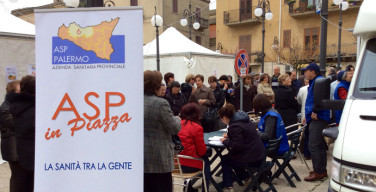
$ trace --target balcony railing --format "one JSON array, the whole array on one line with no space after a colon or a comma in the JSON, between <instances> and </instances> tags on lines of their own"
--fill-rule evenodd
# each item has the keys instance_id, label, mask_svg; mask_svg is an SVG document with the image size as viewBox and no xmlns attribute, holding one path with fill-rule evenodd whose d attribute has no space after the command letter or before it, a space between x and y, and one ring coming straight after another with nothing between
<instances>
[{"instance_id":1,"label":"balcony railing","mask_svg":"<svg viewBox=\"0 0 376 192\"><path fill-rule=\"evenodd\" d=\"M289 10L290 16L295 17L306 16L316 14L316 6L314 5L307 5L307 2L301 3L297 2L300 0L296 0L296 3L289 3ZM361 3L362 5L363 0L349 0L349 8L347 9L356 9L360 8ZM337 5L331 4L328 8L328 12L332 12L340 10L339 9Z\"/></svg>"},{"instance_id":2,"label":"balcony railing","mask_svg":"<svg viewBox=\"0 0 376 192\"><path fill-rule=\"evenodd\" d=\"M254 9L237 9L235 10L225 11L224 14L224 24L227 25L239 25L243 24L258 23L262 21L256 17L253 12Z\"/></svg>"},{"instance_id":3,"label":"balcony railing","mask_svg":"<svg viewBox=\"0 0 376 192\"><path fill-rule=\"evenodd\" d=\"M207 19L199 18L198 17L198 21L200 24L200 30L202 27L202 29L210 27L209 26L209 21Z\"/></svg>"},{"instance_id":4,"label":"balcony railing","mask_svg":"<svg viewBox=\"0 0 376 192\"><path fill-rule=\"evenodd\" d=\"M349 57L356 57L357 53L357 43L355 42L353 43L341 44L341 56L342 58ZM336 44L332 44L327 46L327 57L330 58L334 58L334 59L338 57L338 45Z\"/></svg>"}]
</instances>

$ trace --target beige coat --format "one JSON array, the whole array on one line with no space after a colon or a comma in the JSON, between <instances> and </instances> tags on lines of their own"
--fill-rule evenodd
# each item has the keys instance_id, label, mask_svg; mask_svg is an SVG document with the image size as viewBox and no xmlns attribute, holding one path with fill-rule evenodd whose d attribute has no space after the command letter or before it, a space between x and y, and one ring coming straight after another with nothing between
<instances>
[{"instance_id":1,"label":"beige coat","mask_svg":"<svg viewBox=\"0 0 376 192\"><path fill-rule=\"evenodd\" d=\"M257 93L260 94L264 94L268 96L268 98L271 98L269 99L274 100L274 93L270 84L264 82L260 82L258 85L257 89Z\"/></svg>"},{"instance_id":2,"label":"beige coat","mask_svg":"<svg viewBox=\"0 0 376 192\"><path fill-rule=\"evenodd\" d=\"M189 99L189 102L194 102L199 105L200 115L199 119L203 119L203 114L206 110L207 112L208 107L215 106L216 100L212 89L208 88L204 85L201 88L196 90L195 94L191 95ZM200 99L206 99L206 102L202 105L200 105L198 101Z\"/></svg>"}]
</instances>

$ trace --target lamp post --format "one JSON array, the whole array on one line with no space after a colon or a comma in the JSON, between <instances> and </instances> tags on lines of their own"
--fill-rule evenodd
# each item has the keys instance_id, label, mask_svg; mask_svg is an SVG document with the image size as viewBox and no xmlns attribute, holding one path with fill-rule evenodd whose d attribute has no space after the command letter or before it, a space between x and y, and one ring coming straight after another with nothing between
<instances>
[{"instance_id":1,"label":"lamp post","mask_svg":"<svg viewBox=\"0 0 376 192\"><path fill-rule=\"evenodd\" d=\"M260 0L258 1L258 5L257 7L254 11L255 16L263 18L262 19L262 44L261 63L261 72L264 73L264 56L265 58L264 50L265 32L265 19L267 20L271 20L273 17L273 15L271 11L270 10L270 4L269 0ZM265 11L267 8L269 12L265 13Z\"/></svg>"},{"instance_id":2,"label":"lamp post","mask_svg":"<svg viewBox=\"0 0 376 192\"><path fill-rule=\"evenodd\" d=\"M157 71L160 71L160 60L159 56L160 58L159 51L159 32L158 27L161 27L163 24L163 20L161 16L159 15L157 15L156 6L155 8L155 13L153 17L151 18L151 22L152 26L156 28L156 57L157 67Z\"/></svg>"},{"instance_id":3,"label":"lamp post","mask_svg":"<svg viewBox=\"0 0 376 192\"><path fill-rule=\"evenodd\" d=\"M180 21L180 23L182 26L186 26L188 23L189 29L189 39L192 40L191 31L192 27L196 30L198 30L200 28L200 24L197 21L197 19L195 13L197 12L193 12L192 14L191 7L191 0L189 2L189 7L188 11L186 8L183 12L183 17ZM187 16L189 20L187 22ZM193 24L193 18L195 22Z\"/></svg>"},{"instance_id":4,"label":"lamp post","mask_svg":"<svg viewBox=\"0 0 376 192\"><path fill-rule=\"evenodd\" d=\"M342 21L342 11L346 11L349 6L348 2L341 0L334 0L334 4L337 5L339 5L340 12L339 13L339 28L338 45L338 50L337 57L338 55L337 64L337 70L340 70L341 68L340 64L341 60L341 39Z\"/></svg>"}]
</instances>

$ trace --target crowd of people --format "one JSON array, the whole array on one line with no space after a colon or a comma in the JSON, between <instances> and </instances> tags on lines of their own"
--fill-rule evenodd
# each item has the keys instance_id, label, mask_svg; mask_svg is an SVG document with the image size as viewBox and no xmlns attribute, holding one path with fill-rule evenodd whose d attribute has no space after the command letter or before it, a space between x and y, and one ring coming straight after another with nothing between
<instances>
[{"instance_id":1,"label":"crowd of people","mask_svg":"<svg viewBox=\"0 0 376 192\"><path fill-rule=\"evenodd\" d=\"M205 145L204 133L218 130L227 127L227 131L220 140L227 149L229 153L221 158L223 177L224 191L232 191L232 169L242 179L247 180L250 176L241 168L247 165L256 166L260 165L262 157L269 140L282 138L278 152L281 156L289 150L286 127L298 123L307 124L304 134L304 159L312 159L313 170L303 180L308 181L315 181L327 177L326 162L326 152L327 146L321 132L331 122L339 122L341 111L318 110L314 108L314 98L313 89L316 79L323 78L319 66L315 63L311 63L303 70L298 80L296 71L288 72L281 74L279 67L275 67L272 77L268 73L259 74L251 73L242 78L243 84L238 81L233 83L230 75L221 75L218 79L214 76L210 76L207 80L209 87L204 86L205 78L200 74L188 74L183 85L176 81L172 72L164 74L165 85L161 81L162 73L155 71L145 71L145 122L145 141L152 142L145 144L145 149L149 146L155 152L163 149L153 149L160 146L159 142L166 142L171 146L175 145L170 137L173 134L178 134L184 147L182 154L194 157L199 157L208 162L207 152L209 151ZM150 150L145 150L145 177L145 189L151 189L146 191L168 191L165 185L171 186L171 175L174 151L173 147L167 147L162 150L169 150L168 155L160 155L150 159ZM354 68L350 66L343 71L336 72L334 68L329 68L328 77L332 82L331 87L331 98L337 100L346 99ZM185 160L181 159L182 171L188 173L202 169L202 163L194 160ZM157 169L157 164L148 164L148 162L164 162L167 158L169 163L168 169ZM166 182L157 181L146 176L150 174L161 174L166 176ZM247 112L251 112L261 117L258 124L251 123ZM154 125L148 128L157 130L166 136L147 135L147 125ZM151 87L146 80L150 81L151 73L154 78L155 86L148 93L146 89ZM158 103L164 103L163 107L170 106L163 114L164 118L160 117L162 106L154 107ZM210 167L206 166L204 171L207 181L210 176ZM161 119L170 119L169 123L165 125ZM187 191L198 191L190 185ZM215 111L217 116L213 119L211 111ZM241 91L243 99L242 107L240 103ZM174 121L174 129L170 123ZM175 123L177 119L181 124ZM155 170L150 169L152 166Z\"/></svg>"},{"instance_id":2,"label":"crowd of people","mask_svg":"<svg viewBox=\"0 0 376 192\"><path fill-rule=\"evenodd\" d=\"M204 133L219 130L227 127L227 131L220 140L230 153L221 159L225 191L232 191L232 168L241 179L248 180L248 175L240 168L244 165L259 165L269 140L282 138L278 154L285 154L289 148L286 131L286 127L297 123L308 124L304 132L304 155L306 159L312 159L313 169L304 180L313 181L327 177L326 162L326 144L322 135L322 130L331 122L340 123L341 111L318 110L314 108L314 86L316 79L323 78L319 67L316 63L312 63L302 70L304 74L297 79L296 70L282 75L278 67L274 67L274 73L271 77L267 74L248 74L242 79L243 83L233 81L230 75L210 76L206 79L202 74L188 74L182 84L175 80L174 74L170 72L162 75L159 71L144 71L144 191L156 191L167 192L172 191L172 178L171 173L174 167L175 145L172 138L178 134L185 149L180 154L201 158L208 162L208 154L211 150L205 145ZM35 126L35 76L24 76L22 80L9 82L6 88L7 93L0 109L1 152L3 159L9 162L11 171L10 192L27 191L33 192L34 174ZM354 70L352 65L341 71L337 71L333 68L329 69L328 77L331 81L331 99L338 100L346 99ZM202 169L202 162L181 159L182 171L189 173ZM247 112L251 112L261 117L258 124L251 123ZM206 163L204 172L208 183L210 176L210 163ZM188 191L198 191L190 185ZM205 79L209 87L204 85ZM240 100L243 96L242 107ZM299 121L299 113L302 117Z\"/></svg>"}]
</instances>

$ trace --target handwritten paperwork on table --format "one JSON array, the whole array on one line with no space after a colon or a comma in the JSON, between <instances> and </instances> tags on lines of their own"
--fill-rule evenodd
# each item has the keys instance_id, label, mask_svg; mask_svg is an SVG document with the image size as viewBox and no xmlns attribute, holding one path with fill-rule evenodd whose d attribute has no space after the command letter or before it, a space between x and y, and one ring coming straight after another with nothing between
<instances>
[{"instance_id":1,"label":"handwritten paperwork on table","mask_svg":"<svg viewBox=\"0 0 376 192\"><path fill-rule=\"evenodd\" d=\"M224 137L220 136L212 136L214 137L209 137L209 144L214 145L223 146L222 142L219 140Z\"/></svg>"}]
</instances>

